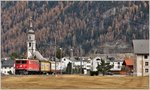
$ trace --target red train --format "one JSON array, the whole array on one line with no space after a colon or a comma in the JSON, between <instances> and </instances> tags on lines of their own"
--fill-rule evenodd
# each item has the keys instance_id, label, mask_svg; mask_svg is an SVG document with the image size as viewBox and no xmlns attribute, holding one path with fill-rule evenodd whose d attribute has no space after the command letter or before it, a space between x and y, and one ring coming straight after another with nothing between
<instances>
[{"instance_id":1,"label":"red train","mask_svg":"<svg viewBox=\"0 0 150 90\"><path fill-rule=\"evenodd\" d=\"M25 74L23 75L32 74L51 74L57 72L55 73L60 73L60 70L58 69L57 68L55 72L55 69L51 66L55 66L51 64L55 64L55 63L48 61L33 60L29 59L16 59L15 62L15 74Z\"/></svg>"}]
</instances>

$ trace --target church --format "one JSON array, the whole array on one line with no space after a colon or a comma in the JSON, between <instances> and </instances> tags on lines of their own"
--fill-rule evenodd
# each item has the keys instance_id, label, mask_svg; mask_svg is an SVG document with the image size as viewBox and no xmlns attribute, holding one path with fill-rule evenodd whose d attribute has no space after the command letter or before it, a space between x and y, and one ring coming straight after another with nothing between
<instances>
[{"instance_id":1,"label":"church","mask_svg":"<svg viewBox=\"0 0 150 90\"><path fill-rule=\"evenodd\" d=\"M28 59L33 58L37 58L39 60L48 60L42 56L39 51L36 50L36 46L35 33L33 29L32 18L30 18L30 22L29 20L30 26L28 31L27 40L27 59L30 58Z\"/></svg>"}]
</instances>

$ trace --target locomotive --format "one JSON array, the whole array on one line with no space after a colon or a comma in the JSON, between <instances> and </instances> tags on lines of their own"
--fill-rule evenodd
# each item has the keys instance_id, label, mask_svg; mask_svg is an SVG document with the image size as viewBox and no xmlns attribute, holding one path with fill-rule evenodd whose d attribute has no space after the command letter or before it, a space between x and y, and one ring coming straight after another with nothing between
<instances>
[{"instance_id":1,"label":"locomotive","mask_svg":"<svg viewBox=\"0 0 150 90\"><path fill-rule=\"evenodd\" d=\"M32 74L49 74L56 73L60 73L60 69L57 68L55 71L54 65L55 67L55 62L51 61L41 60L36 60L32 59L34 60L30 59L16 59L15 62L15 74L17 75L21 74L25 75Z\"/></svg>"}]
</instances>

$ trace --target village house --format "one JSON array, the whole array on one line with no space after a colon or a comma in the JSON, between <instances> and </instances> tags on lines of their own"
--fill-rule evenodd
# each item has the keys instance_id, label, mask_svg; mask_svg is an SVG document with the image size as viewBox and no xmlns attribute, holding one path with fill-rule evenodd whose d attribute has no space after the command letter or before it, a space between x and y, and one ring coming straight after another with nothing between
<instances>
[{"instance_id":1,"label":"village house","mask_svg":"<svg viewBox=\"0 0 150 90\"><path fill-rule=\"evenodd\" d=\"M135 68L136 66L135 71L137 76L145 76L149 75L149 67L150 69L149 60L149 40L133 40L133 42L134 52L136 56L136 59Z\"/></svg>"},{"instance_id":2,"label":"village house","mask_svg":"<svg viewBox=\"0 0 150 90\"><path fill-rule=\"evenodd\" d=\"M14 62L15 61L10 59L8 60L1 60L1 74L6 75L15 74Z\"/></svg>"},{"instance_id":3,"label":"village house","mask_svg":"<svg viewBox=\"0 0 150 90\"><path fill-rule=\"evenodd\" d=\"M92 59L91 64L91 71L97 71L97 67L99 63L100 66L101 62L102 59L106 61L104 62L109 62L111 66L112 65L114 66L109 70L111 71L107 73L112 75L113 74L120 74L120 73L122 66L123 60L121 59L115 59L115 57L113 57L109 55L110 56L106 55L103 55L102 57L102 54L100 58L100 56L96 56L96 57Z\"/></svg>"},{"instance_id":4,"label":"village house","mask_svg":"<svg viewBox=\"0 0 150 90\"><path fill-rule=\"evenodd\" d=\"M122 74L129 75L133 74L133 70L134 62L132 58L126 57L125 60L124 59L122 66L123 64L122 71L121 69Z\"/></svg>"},{"instance_id":5,"label":"village house","mask_svg":"<svg viewBox=\"0 0 150 90\"><path fill-rule=\"evenodd\" d=\"M76 69L74 68L78 69L81 69L82 66L82 72L83 74L87 74L87 71L91 69L90 68L91 64L89 59L84 58L83 57L81 61L81 59L78 60L74 58L64 57L61 59L61 64L60 64L61 66L61 70L65 70L66 69L69 62L72 63L72 69ZM81 70L79 70L79 71L80 71Z\"/></svg>"},{"instance_id":6,"label":"village house","mask_svg":"<svg viewBox=\"0 0 150 90\"><path fill-rule=\"evenodd\" d=\"M69 62L72 63L72 61L67 57L63 57L61 60L61 69L62 69L66 68Z\"/></svg>"},{"instance_id":7,"label":"village house","mask_svg":"<svg viewBox=\"0 0 150 90\"><path fill-rule=\"evenodd\" d=\"M114 74L120 74L121 69L122 67L123 61L121 60L113 60L115 61L110 61L110 64L113 65L113 68L109 70Z\"/></svg>"}]
</instances>

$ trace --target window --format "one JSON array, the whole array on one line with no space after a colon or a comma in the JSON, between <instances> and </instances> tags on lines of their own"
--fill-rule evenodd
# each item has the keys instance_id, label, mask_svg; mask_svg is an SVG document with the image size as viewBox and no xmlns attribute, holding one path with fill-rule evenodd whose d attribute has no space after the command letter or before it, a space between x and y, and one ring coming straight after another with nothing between
<instances>
[{"instance_id":1,"label":"window","mask_svg":"<svg viewBox=\"0 0 150 90\"><path fill-rule=\"evenodd\" d=\"M20 61L16 61L16 64L20 64L21 62Z\"/></svg>"},{"instance_id":2,"label":"window","mask_svg":"<svg viewBox=\"0 0 150 90\"><path fill-rule=\"evenodd\" d=\"M66 59L63 60L66 61Z\"/></svg>"},{"instance_id":3,"label":"window","mask_svg":"<svg viewBox=\"0 0 150 90\"><path fill-rule=\"evenodd\" d=\"M149 69L145 69L145 72L148 73Z\"/></svg>"},{"instance_id":4,"label":"window","mask_svg":"<svg viewBox=\"0 0 150 90\"><path fill-rule=\"evenodd\" d=\"M118 65L120 65L120 62L118 62Z\"/></svg>"},{"instance_id":5,"label":"window","mask_svg":"<svg viewBox=\"0 0 150 90\"><path fill-rule=\"evenodd\" d=\"M29 43L29 47L31 47L31 43Z\"/></svg>"},{"instance_id":6,"label":"window","mask_svg":"<svg viewBox=\"0 0 150 90\"><path fill-rule=\"evenodd\" d=\"M87 67L91 67L91 65L87 65Z\"/></svg>"},{"instance_id":7,"label":"window","mask_svg":"<svg viewBox=\"0 0 150 90\"><path fill-rule=\"evenodd\" d=\"M29 40L31 40L31 36L29 36Z\"/></svg>"},{"instance_id":8,"label":"window","mask_svg":"<svg viewBox=\"0 0 150 90\"><path fill-rule=\"evenodd\" d=\"M145 62L145 66L148 66L150 64L147 62Z\"/></svg>"},{"instance_id":9,"label":"window","mask_svg":"<svg viewBox=\"0 0 150 90\"><path fill-rule=\"evenodd\" d=\"M22 64L26 64L28 62L26 61L22 61Z\"/></svg>"},{"instance_id":10,"label":"window","mask_svg":"<svg viewBox=\"0 0 150 90\"><path fill-rule=\"evenodd\" d=\"M98 59L100 58L96 59L98 61L101 59Z\"/></svg>"},{"instance_id":11,"label":"window","mask_svg":"<svg viewBox=\"0 0 150 90\"><path fill-rule=\"evenodd\" d=\"M148 55L144 55L144 58L147 59L148 59Z\"/></svg>"}]
</instances>

